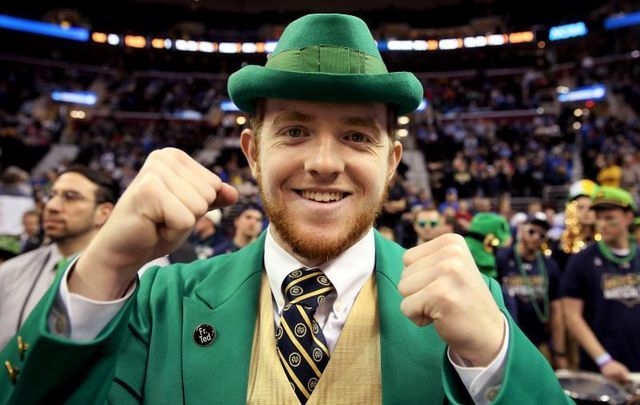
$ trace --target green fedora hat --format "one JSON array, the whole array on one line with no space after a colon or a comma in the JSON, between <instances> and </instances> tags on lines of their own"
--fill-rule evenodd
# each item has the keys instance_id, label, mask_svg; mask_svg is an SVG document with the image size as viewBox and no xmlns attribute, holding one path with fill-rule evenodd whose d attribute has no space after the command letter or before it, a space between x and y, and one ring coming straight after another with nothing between
<instances>
[{"instance_id":1,"label":"green fedora hat","mask_svg":"<svg viewBox=\"0 0 640 405\"><path fill-rule=\"evenodd\" d=\"M254 113L256 99L267 98L335 102L379 102L394 105L399 116L415 110L423 100L423 88L416 76L408 72L388 72L379 52L375 41L365 22L355 16L340 14L310 14L295 20L286 27L274 51L268 59L265 66L247 65L230 76L228 82L228 93L238 108L248 113Z\"/></svg>"}]
</instances>

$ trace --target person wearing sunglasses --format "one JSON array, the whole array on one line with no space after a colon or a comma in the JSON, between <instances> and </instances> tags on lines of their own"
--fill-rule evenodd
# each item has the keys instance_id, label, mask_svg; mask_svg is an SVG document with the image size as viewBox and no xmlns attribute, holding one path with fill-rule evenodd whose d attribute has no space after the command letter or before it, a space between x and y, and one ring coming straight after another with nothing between
<instances>
[{"instance_id":1,"label":"person wearing sunglasses","mask_svg":"<svg viewBox=\"0 0 640 405\"><path fill-rule=\"evenodd\" d=\"M542 253L541 248L546 239L546 235L550 227L547 217L542 211L529 215L525 221L518 226L516 243L510 249L501 249L496 255L496 260L499 282L502 284L506 302L510 300L514 304L508 308L524 333L556 368L567 368L564 327L561 302L558 293L560 278L560 273L556 262Z\"/></svg>"},{"instance_id":2,"label":"person wearing sunglasses","mask_svg":"<svg viewBox=\"0 0 640 405\"><path fill-rule=\"evenodd\" d=\"M112 180L101 174L82 166L73 166L61 172L44 198L43 225L45 236L50 243L8 261L0 267L0 346L4 346L9 339L15 334L55 279L58 269L70 258L85 248L110 216L118 196L117 186Z\"/></svg>"},{"instance_id":3,"label":"person wearing sunglasses","mask_svg":"<svg viewBox=\"0 0 640 405\"><path fill-rule=\"evenodd\" d=\"M432 207L433 208L425 208L421 209L415 213L415 218L413 222L413 228L417 236L417 241L416 245L419 245L435 238L443 234L451 231L451 227L444 222L444 219L436 209Z\"/></svg>"}]
</instances>

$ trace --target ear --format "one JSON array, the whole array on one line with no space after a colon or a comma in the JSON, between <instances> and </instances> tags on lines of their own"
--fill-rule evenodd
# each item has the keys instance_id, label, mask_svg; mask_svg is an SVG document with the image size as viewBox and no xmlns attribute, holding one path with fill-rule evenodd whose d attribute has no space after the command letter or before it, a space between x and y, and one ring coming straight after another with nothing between
<instances>
[{"instance_id":1,"label":"ear","mask_svg":"<svg viewBox=\"0 0 640 405\"><path fill-rule=\"evenodd\" d=\"M105 202L98 205L95 212L94 217L94 225L99 228L103 226L106 222L110 216L115 205L109 202Z\"/></svg>"},{"instance_id":2,"label":"ear","mask_svg":"<svg viewBox=\"0 0 640 405\"><path fill-rule=\"evenodd\" d=\"M253 176L255 179L257 176L257 169L258 149L254 132L252 129L247 128L242 131L240 138L240 145L241 149L247 160Z\"/></svg>"},{"instance_id":3,"label":"ear","mask_svg":"<svg viewBox=\"0 0 640 405\"><path fill-rule=\"evenodd\" d=\"M392 177L396 172L396 170L401 160L403 149L401 142L396 140L391 147L393 148L389 156L389 166L388 178L390 181Z\"/></svg>"},{"instance_id":4,"label":"ear","mask_svg":"<svg viewBox=\"0 0 640 405\"><path fill-rule=\"evenodd\" d=\"M633 211L627 211L626 214L626 221L628 226L630 226L633 224L635 216Z\"/></svg>"}]
</instances>

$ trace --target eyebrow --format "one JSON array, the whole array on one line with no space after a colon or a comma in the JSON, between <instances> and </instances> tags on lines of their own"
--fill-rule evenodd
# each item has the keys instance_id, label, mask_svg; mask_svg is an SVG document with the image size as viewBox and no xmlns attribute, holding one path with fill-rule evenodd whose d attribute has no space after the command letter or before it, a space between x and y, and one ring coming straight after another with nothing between
<instances>
[{"instance_id":1,"label":"eyebrow","mask_svg":"<svg viewBox=\"0 0 640 405\"><path fill-rule=\"evenodd\" d=\"M315 117L310 115L305 114L295 111L284 111L277 114L273 121L272 126L277 127L288 122L310 122L315 120Z\"/></svg>"},{"instance_id":2,"label":"eyebrow","mask_svg":"<svg viewBox=\"0 0 640 405\"><path fill-rule=\"evenodd\" d=\"M353 117L347 117L340 120L344 124L351 126L363 127L373 129L379 132L380 127L377 123L373 118Z\"/></svg>"}]
</instances>

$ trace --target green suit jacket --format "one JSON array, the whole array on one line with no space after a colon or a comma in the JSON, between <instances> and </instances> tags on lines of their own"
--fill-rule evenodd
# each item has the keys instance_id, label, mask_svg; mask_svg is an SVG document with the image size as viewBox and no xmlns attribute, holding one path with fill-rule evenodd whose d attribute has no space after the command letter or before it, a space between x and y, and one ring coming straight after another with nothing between
<instances>
[{"instance_id":1,"label":"green suit jacket","mask_svg":"<svg viewBox=\"0 0 640 405\"><path fill-rule=\"evenodd\" d=\"M264 250L264 233L257 241L238 252L190 264L149 269L143 277L136 294L93 341L77 342L57 336L49 331L47 318L58 291L59 277L18 333L31 347L21 356L14 338L2 351L0 359L21 370L14 384L5 372L0 378L0 404L54 403L63 402L77 404L102 403L106 401L116 404L140 403L241 404L246 402L253 333L257 314ZM376 233L376 275L379 303L382 391L384 404L432 404L472 402L458 376L446 357L446 347L433 326L417 327L400 312L401 295L396 291L402 268L403 248L386 240ZM488 286L510 323L510 339L503 383L494 402L498 404L560 404L569 403L549 365L513 322L504 308L499 286L495 281L487 279ZM211 345L204 347L194 343L194 331L201 323L215 327L217 337Z\"/></svg>"}]
</instances>

